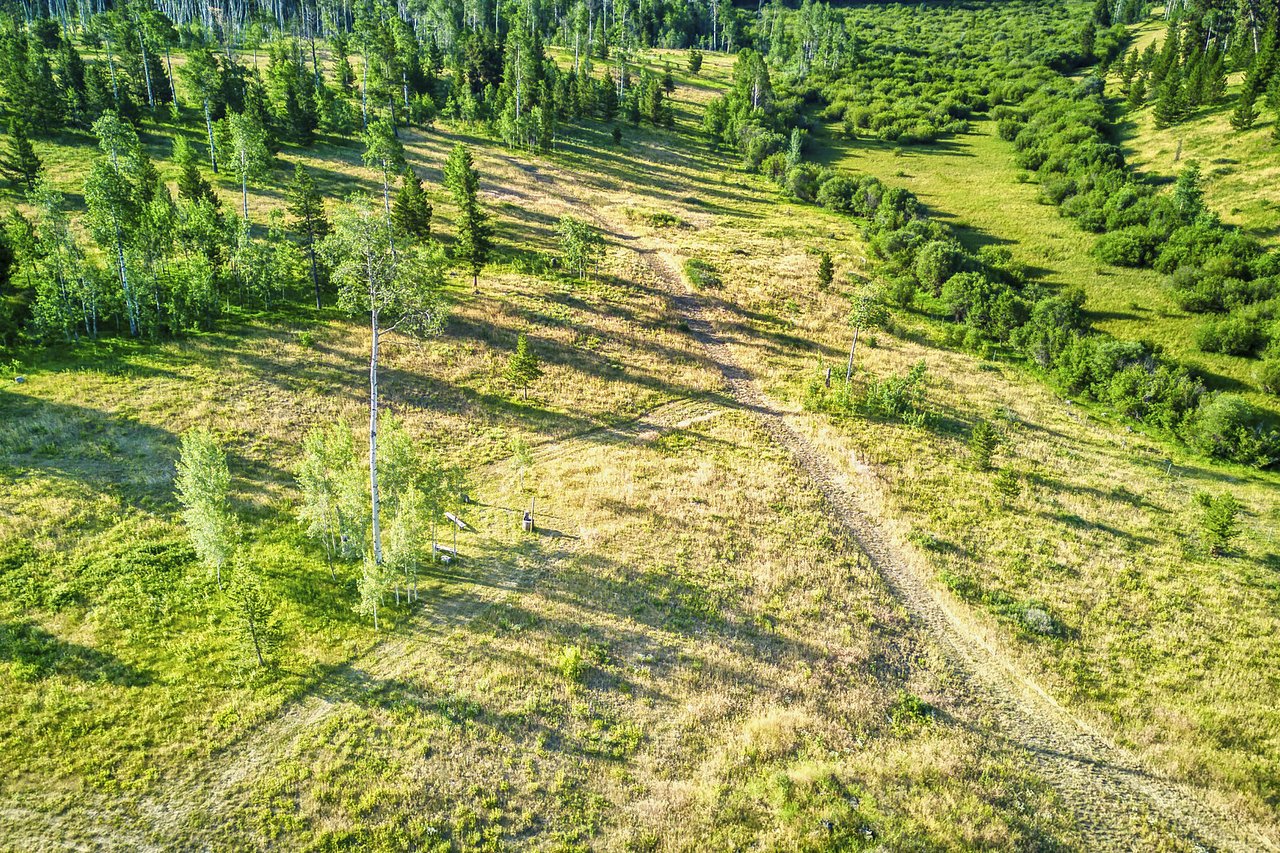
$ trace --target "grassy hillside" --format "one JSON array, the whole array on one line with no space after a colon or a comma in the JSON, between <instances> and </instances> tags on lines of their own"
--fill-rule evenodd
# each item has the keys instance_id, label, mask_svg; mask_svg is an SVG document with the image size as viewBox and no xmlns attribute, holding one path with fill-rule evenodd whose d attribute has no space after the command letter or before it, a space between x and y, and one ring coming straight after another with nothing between
<instances>
[{"instance_id":1,"label":"grassy hillside","mask_svg":"<svg viewBox=\"0 0 1280 853\"><path fill-rule=\"evenodd\" d=\"M1037 184L1020 182L1010 144L998 138L992 121L978 121L971 132L939 145L909 148L862 141L828 140L826 163L841 168L878 175L915 193L941 218L957 228L959 238L972 249L991 244L1007 247L1041 281L1058 287L1083 287L1087 297L1085 307L1099 328L1121 339L1153 341L1170 355L1199 372L1211 388L1240 392L1263 409L1280 413L1276 397L1256 390L1253 359L1201 352L1195 345L1195 333L1204 317L1179 309L1165 285L1165 277L1149 269L1132 269L1102 264L1090 254L1097 236L1081 230L1055 208L1037 201Z\"/></svg>"},{"instance_id":2,"label":"grassy hillside","mask_svg":"<svg viewBox=\"0 0 1280 853\"><path fill-rule=\"evenodd\" d=\"M229 319L215 331L168 343L105 342L22 359L23 383L3 390L4 694L4 767L6 845L173 845L481 849L517 846L675 845L694 836L727 846L758 838L789 849L811 843L824 820L848 845L928 838L941 847L1071 845L1075 832L1054 794L959 705L925 638L908 625L878 578L824 516L818 499L743 413L725 407L716 378L627 241L679 193L682 218L689 224L736 210L748 218L773 208L770 191L748 190L686 133L678 137L631 131L621 151L595 126L563 142L552 162L579 170L571 181L455 127L406 135L410 158L432 184L439 231L450 233L450 205L438 188L440 163L454 141L473 145L503 252L474 297L460 286L444 336L424 343L395 339L384 350L383 400L416 438L466 468L477 503L467 511L461 563L432 574L418 606L389 606L381 634L352 612L356 566L340 566L336 582L292 518L298 435L336 417L358 424L365 406L366 327L328 310ZM179 434L192 424L210 425L229 448L236 509L268 579L286 639L277 672L255 672L231 635L218 592L186 547L170 485ZM601 271L583 283L549 272L556 222L590 186L596 208L617 224ZM328 195L375 186L355 147L335 142L296 156L323 174ZM500 376L517 331L527 334L547 369L526 402ZM57 175L83 168L86 150L70 137L41 150ZM521 486L508 447L519 436L536 449ZM517 512L537 499L540 534L521 534ZM255 218L279 202L272 186L250 200Z\"/></svg>"},{"instance_id":3,"label":"grassy hillside","mask_svg":"<svg viewBox=\"0 0 1280 853\"><path fill-rule=\"evenodd\" d=\"M1024 369L943 348L944 325L910 311L860 345L858 386L927 364L923 424L806 412L806 389L846 355L849 278L869 274L859 222L782 199L771 183L739 172L693 131L703 104L731 75L731 59L710 54L697 82L681 74L675 133L624 127L621 147L596 123L574 130L545 158L507 150L461 126L405 133L410 159L430 183L438 232L453 231L439 168L454 141L472 145L502 249L474 294L456 272L445 334L423 343L397 338L385 349L384 400L416 439L467 470L472 495L459 563L434 572L418 606L390 606L382 633L351 612L357 566L342 565L336 581L292 518L299 435L337 417L358 425L365 409L367 329L331 310L230 317L215 331L164 344L113 341L21 357L25 382L0 390L0 615L7 637L0 669L0 803L9 846L495 849L770 849L1079 849L1081 809L1048 788L1025 749L996 735L924 635L832 519L812 485L730 397L647 261L707 264L718 282L696 291L742 364L789 412L789 420L856 482L874 482L859 498L979 634L1077 714L1138 755L1145 769L1202 787L1201 794L1275 833L1280 784L1276 682L1280 475L1207 464L1054 395ZM1098 271L1085 255L1088 239L1015 181L1005 147L981 122L973 133L915 155L867 144L831 147L827 161L909 187L974 242L1002 241L1053 283L1083 283L1102 327L1180 347L1183 319L1161 308L1151 274ZM192 424L209 424L230 449L236 508L278 600L286 651L270 678L246 667L212 583L186 547L170 485L178 435ZM556 221L568 212L605 222L607 260L587 282L554 271ZM1247 508L1240 540L1228 558L1210 558L1201 541L1195 492L1231 490ZM355 146L338 141L282 155L320 171L327 196L375 188ZM977 418L994 421L1002 437L996 462L1019 486L1006 498L968 460L966 436ZM501 376L519 332L527 335L547 369L525 401ZM86 150L71 137L41 149L57 175L82 170ZM1130 835L1141 849L1189 849L1189 842L1155 820ZM841 277L827 290L816 282L817 251L833 254ZM509 451L515 437L534 446L534 466L520 478ZM250 199L255 218L279 203L280 166L275 183ZM517 515L536 497L540 532L520 533ZM1231 365L1203 364L1229 384Z\"/></svg>"},{"instance_id":4,"label":"grassy hillside","mask_svg":"<svg viewBox=\"0 0 1280 853\"><path fill-rule=\"evenodd\" d=\"M1280 145L1274 140L1275 116L1265 109L1251 129L1239 132L1230 127L1229 119L1241 86L1243 73L1237 72L1229 77L1228 102L1216 107L1202 107L1188 120L1166 128L1156 128L1150 105L1133 111L1121 106L1120 138L1127 160L1143 173L1157 180L1172 180L1188 161L1197 161L1202 167L1206 203L1229 223L1236 225L1272 248L1280 235L1280 169ZM1141 47L1154 40L1161 43L1165 36L1164 22L1153 22L1134 28L1134 45ZM1118 77L1112 74L1109 85L1118 85Z\"/></svg>"}]
</instances>

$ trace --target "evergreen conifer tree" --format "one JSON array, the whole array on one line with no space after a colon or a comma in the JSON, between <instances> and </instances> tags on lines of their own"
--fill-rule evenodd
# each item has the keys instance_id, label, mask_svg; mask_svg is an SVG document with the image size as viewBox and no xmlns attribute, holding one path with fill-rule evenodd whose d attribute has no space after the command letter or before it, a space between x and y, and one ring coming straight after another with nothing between
<instances>
[{"instance_id":1,"label":"evergreen conifer tree","mask_svg":"<svg viewBox=\"0 0 1280 853\"><path fill-rule=\"evenodd\" d=\"M35 152L34 148L21 123L12 120L10 124L7 150L0 157L0 173L15 184L23 186L29 191L34 190L43 167L42 161Z\"/></svg>"},{"instance_id":2,"label":"evergreen conifer tree","mask_svg":"<svg viewBox=\"0 0 1280 853\"><path fill-rule=\"evenodd\" d=\"M323 200L311 175L301 163L296 163L294 175L288 190L287 208L293 219L293 226L302 237L308 255L317 308L322 308L319 269L317 254L319 242L330 233L330 224L325 214Z\"/></svg>"},{"instance_id":3,"label":"evergreen conifer tree","mask_svg":"<svg viewBox=\"0 0 1280 853\"><path fill-rule=\"evenodd\" d=\"M422 182L411 167L407 167L403 173L401 186L393 203L392 216L393 224L399 234L410 239L425 240L430 236L431 222L433 208L423 188Z\"/></svg>"}]
</instances>

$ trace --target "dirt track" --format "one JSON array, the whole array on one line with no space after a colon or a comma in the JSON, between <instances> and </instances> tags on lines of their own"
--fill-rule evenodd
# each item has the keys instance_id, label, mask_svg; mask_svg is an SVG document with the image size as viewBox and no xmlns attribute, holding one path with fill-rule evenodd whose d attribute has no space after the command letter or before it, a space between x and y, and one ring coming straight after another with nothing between
<instances>
[{"instance_id":1,"label":"dirt track","mask_svg":"<svg viewBox=\"0 0 1280 853\"><path fill-rule=\"evenodd\" d=\"M582 182L553 168L540 168L510 160L543 191L627 244L668 297L672 307L722 375L728 391L739 406L755 413L765 430L819 489L836 517L914 619L943 652L953 670L955 697L993 723L999 737L1024 751L1075 812L1081 834L1091 850L1131 850L1152 848L1155 836L1174 837L1191 850L1240 851L1280 850L1280 845L1246 820L1225 814L1210 805L1191 787L1150 774L1131 756L1085 725L992 648L918 569L905 544L894 540L866 508L862 498L878 489L871 472L863 469L854 480L844 474L793 425L735 358L730 346L720 337L703 301L688 287L668 258L672 248L659 238L640 239L617 222L603 219L585 196Z\"/></svg>"},{"instance_id":2,"label":"dirt track","mask_svg":"<svg viewBox=\"0 0 1280 853\"><path fill-rule=\"evenodd\" d=\"M1149 775L1130 757L1073 717L1043 690L1020 674L976 633L915 568L902 549L860 505L858 494L875 490L871 482L850 481L798 431L736 361L731 350L718 335L700 299L688 289L660 247L637 244L635 250L670 296L672 306L721 372L737 405L754 412L773 440L787 451L823 494L832 511L913 617L943 650L956 675L955 690L989 717L1002 737L1031 755L1042 775L1061 793L1077 815L1082 835L1094 850L1131 850L1145 847L1157 825L1197 850L1276 850L1275 844L1256 829L1214 810L1187 786Z\"/></svg>"},{"instance_id":3,"label":"dirt track","mask_svg":"<svg viewBox=\"0 0 1280 853\"><path fill-rule=\"evenodd\" d=\"M1280 850L1248 824L1217 812L1188 787L1150 775L1130 756L1090 730L1016 670L976 632L919 570L904 544L896 541L866 508L864 496L875 491L870 474L846 476L799 431L737 361L702 301L688 290L666 256L669 245L620 234L669 297L672 308L718 368L736 405L755 413L765 430L822 492L834 515L867 555L909 613L944 653L954 674L954 696L991 722L998 735L1022 750L1073 809L1090 850L1148 849L1152 836L1166 833L1185 840L1188 850ZM116 837L122 849L161 849L162 840L197 813L218 812L218 795L247 777L270 768L274 751L331 710L344 683L358 679L364 668L370 674L395 669L418 641L400 637L326 678L319 688L226 752L214 757L184 784L163 791L140 816L143 824L134 834ZM618 440L643 439L670 427L715 415L704 406L678 401L630 425L608 431ZM521 166L527 177L571 207L618 234L618 222L604 222L577 193L574 180L557 172ZM63 835L45 816L12 811L0 815L0 822L27 829L36 824L36 838ZM480 597L455 611L437 612L433 618L466 621L492 598ZM493 579L493 597L518 589L523 571ZM566 453L564 446L547 446L539 454Z\"/></svg>"}]
</instances>

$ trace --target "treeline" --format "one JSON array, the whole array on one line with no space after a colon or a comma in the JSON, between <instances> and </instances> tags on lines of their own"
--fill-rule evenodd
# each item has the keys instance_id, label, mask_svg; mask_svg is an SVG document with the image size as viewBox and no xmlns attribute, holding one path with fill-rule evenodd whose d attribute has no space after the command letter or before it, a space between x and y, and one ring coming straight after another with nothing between
<instances>
[{"instance_id":1,"label":"treeline","mask_svg":"<svg viewBox=\"0 0 1280 853\"><path fill-rule=\"evenodd\" d=\"M1262 107L1280 114L1280 52L1280 4L1273 0L1244 3L1224 2L1220 0L1189 0L1168 6L1166 39L1159 47L1153 42L1140 52L1134 47L1122 66L1122 87L1132 107L1151 102L1157 126L1164 127L1186 120L1202 106L1217 105L1224 100L1226 73L1243 72L1243 84L1229 121L1237 131L1248 129L1259 119ZM1274 133L1280 140L1280 121Z\"/></svg>"},{"instance_id":2,"label":"treeline","mask_svg":"<svg viewBox=\"0 0 1280 853\"><path fill-rule=\"evenodd\" d=\"M754 46L740 52L732 90L709 104L703 129L717 142L738 150L747 169L760 169L768 157L788 149L795 129L808 133L816 121L826 122L847 138L867 138L904 144L927 144L969 130L971 120L1002 104L1017 103L1060 74L1097 62L1110 63L1120 56L1126 33L1123 22L1147 15L1145 3L1100 4L1082 25L1073 8L1021 2L983 4L972 8L879 6L872 10L835 8L808 0L794 11L775 4L767 8L755 30Z\"/></svg>"},{"instance_id":3,"label":"treeline","mask_svg":"<svg viewBox=\"0 0 1280 853\"><path fill-rule=\"evenodd\" d=\"M146 117L179 118L172 110L182 103L202 113L208 126L231 113L251 112L267 131L274 148L284 141L307 146L318 132L343 135L368 126L371 118L386 116L395 124L426 124L442 111L455 118L492 123L510 143L549 145L557 122L594 116L610 121L620 113L631 120L670 124L670 81L636 68L622 53L610 60L609 48L577 50L573 67L563 72L546 56L541 28L521 11L511 15L509 31L464 30L449 38L446 49L433 38L423 38L391 8L372 7L357 14L351 32L337 32L323 45L283 32L268 41L253 40L253 53L237 56L214 32L192 22L178 28L162 12L102 13L72 33L48 17L24 26L15 17L0 18L0 111L24 132L46 136L66 127L86 129L108 110L134 123ZM593 72L593 57L610 69L603 78ZM265 70L259 66L259 50L267 60ZM81 48L96 58L86 63ZM210 128L210 147L217 147ZM210 159L216 171L216 149ZM179 53L176 74L173 53Z\"/></svg>"},{"instance_id":4,"label":"treeline","mask_svg":"<svg viewBox=\"0 0 1280 853\"><path fill-rule=\"evenodd\" d=\"M1000 135L1014 144L1018 164L1038 179L1042 201L1055 204L1085 230L1099 234L1094 251L1100 261L1121 266L1151 268L1166 275L1174 299L1183 310L1213 315L1200 329L1196 342L1203 351L1265 358L1258 371L1259 385L1274 393L1280 392L1280 353L1275 346L1280 299L1280 255L1267 251L1255 240L1226 225L1203 203L1198 166L1189 163L1171 192L1162 192L1129 169L1119 147L1112 142L1102 78L1090 77L1077 84L1063 79L1047 84L1023 103L994 111Z\"/></svg>"},{"instance_id":5,"label":"treeline","mask_svg":"<svg viewBox=\"0 0 1280 853\"><path fill-rule=\"evenodd\" d=\"M990 247L971 254L945 225L929 218L915 195L870 177L839 174L804 161L806 130L796 116L806 99L756 51L739 54L732 90L708 108L704 127L717 142L737 146L745 166L766 173L794 198L867 220L865 235L888 281L884 298L906 308L923 299L926 306L957 324L951 343L978 350L1002 346L1022 355L1047 372L1064 391L1104 403L1121 414L1177 436L1209 456L1261 467L1280 461L1280 434L1266 415L1235 394L1210 393L1195 375L1148 344L1117 340L1091 327L1080 291L1055 293L1032 281L1006 250ZM1126 262L1131 240L1140 243L1131 260L1170 272L1177 286L1204 299L1185 303L1215 310L1249 305L1248 322L1267 323L1273 309L1273 260L1239 232L1223 227L1204 206L1195 169L1186 172L1173 193L1162 193L1142 182L1127 167L1119 148L1111 142L1101 77L1090 77L1077 84L1043 61L1055 50L1037 47L1035 62L983 95L1002 137L1014 141L1020 165L1039 179L1043 197L1100 234L1099 255L1108 262ZM1211 327L1229 338L1236 319Z\"/></svg>"},{"instance_id":6,"label":"treeline","mask_svg":"<svg viewBox=\"0 0 1280 853\"><path fill-rule=\"evenodd\" d=\"M1204 48L1193 28L1180 28L1176 23L1171 26L1168 36L1160 49L1154 41L1141 50L1134 46L1115 67L1120 79L1120 89L1130 108L1138 108L1148 103L1153 104L1153 116L1157 127L1167 127L1185 120L1202 107L1220 105L1226 97L1228 67L1227 52L1212 41Z\"/></svg>"},{"instance_id":7,"label":"treeline","mask_svg":"<svg viewBox=\"0 0 1280 853\"><path fill-rule=\"evenodd\" d=\"M0 19L0 117L10 128L0 151L0 172L28 198L34 214L10 213L0 234L0 344L12 344L24 333L46 341L117 332L158 337L208 325L225 307L271 308L302 293L308 278L319 305L326 271L315 245L325 234L325 206L310 175L295 174L286 207L250 228L249 190L274 182L275 155L287 146L307 147L322 138L396 134L402 125L428 125L439 112L482 128L513 146L549 149L562 123L591 118L671 127L673 76L638 68L622 54L585 50L563 71L546 54L537 11L505 10L506 31L463 28L447 47L420 35L390 7L363 3L353 15L350 33L337 31L323 44L281 31L265 43L245 28L235 51L195 19L176 26L162 11L135 5L93 16L68 29L54 17ZM33 141L64 131L90 131L104 150L84 193L89 242L70 219L66 200L40 179L45 168ZM430 202L401 159L389 170L379 161L388 190L401 180L401 203L419 210L402 218L429 221ZM172 135L172 167L156 166L138 140L141 131ZM233 179L241 197L241 216L223 208L211 175ZM165 184L176 172L176 195Z\"/></svg>"},{"instance_id":8,"label":"treeline","mask_svg":"<svg viewBox=\"0 0 1280 853\"><path fill-rule=\"evenodd\" d=\"M1256 407L1234 394L1208 392L1198 378L1150 344L1116 339L1093 328L1084 311L1084 293L1077 289L1055 292L1035 282L1006 248L987 246L975 253L963 248L949 226L931 218L914 194L866 175L855 176L803 163L795 168L809 172L810 180L787 182L793 191L797 185L806 188L799 200L815 202L832 211L865 220L864 233L887 282L883 299L906 309L920 303L957 324L949 343L980 351L999 346L1018 353L1046 372L1064 392L1094 400L1125 416L1177 437L1208 456L1260 467L1280 462L1280 433Z\"/></svg>"},{"instance_id":9,"label":"treeline","mask_svg":"<svg viewBox=\"0 0 1280 853\"><path fill-rule=\"evenodd\" d=\"M207 31L229 51L251 52L256 46L287 34L309 40L326 40L358 33L362 22L376 17L401 19L418 36L448 52L468 34L491 33L503 37L518 26L517 19L545 39L578 52L606 58L611 48L680 48L696 46L712 50L735 50L749 39L754 10L739 9L729 0L526 0L418 0L412 3L389 4L374 0L315 0L305 3L288 0L233 0L215 5L201 0L144 0L140 2L67 4L64 0L24 3L12 13L28 22L51 20L72 31L92 30L102 12L137 19L155 11L178 27ZM773 0L774 8L784 8L780 0Z\"/></svg>"}]
</instances>

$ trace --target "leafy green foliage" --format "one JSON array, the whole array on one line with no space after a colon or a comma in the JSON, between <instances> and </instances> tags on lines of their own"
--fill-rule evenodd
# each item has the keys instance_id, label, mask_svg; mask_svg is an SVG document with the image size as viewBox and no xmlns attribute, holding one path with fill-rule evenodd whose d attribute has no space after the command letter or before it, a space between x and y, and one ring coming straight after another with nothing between
<instances>
[{"instance_id":1,"label":"leafy green foliage","mask_svg":"<svg viewBox=\"0 0 1280 853\"><path fill-rule=\"evenodd\" d=\"M1203 536L1210 553L1217 555L1224 555L1228 553L1232 543L1239 533L1238 518L1243 508L1229 492L1214 496L1206 492L1199 492L1195 498L1202 511L1201 526Z\"/></svg>"},{"instance_id":2,"label":"leafy green foliage","mask_svg":"<svg viewBox=\"0 0 1280 853\"><path fill-rule=\"evenodd\" d=\"M1238 395L1223 393L1213 396L1197 410L1186 426L1184 433L1189 445L1209 456L1258 467L1266 467L1274 463L1280 455L1280 432L1260 410Z\"/></svg>"},{"instance_id":3,"label":"leafy green foliage","mask_svg":"<svg viewBox=\"0 0 1280 853\"><path fill-rule=\"evenodd\" d=\"M566 215L560 218L558 229L561 258L565 267L575 272L578 278L584 278L588 267L599 262L604 253L604 242L599 230L579 218Z\"/></svg>"},{"instance_id":4,"label":"leafy green foliage","mask_svg":"<svg viewBox=\"0 0 1280 853\"><path fill-rule=\"evenodd\" d=\"M183 510L183 518L193 547L204 565L215 574L221 586L223 569L231 559L235 548L234 521L227 504L230 481L225 454L209 431L201 428L194 428L183 434L181 457L177 465L176 493Z\"/></svg>"},{"instance_id":5,"label":"leafy green foliage","mask_svg":"<svg viewBox=\"0 0 1280 853\"><path fill-rule=\"evenodd\" d=\"M229 115L228 119L230 130L232 171L241 183L242 191L244 219L248 222L248 183L264 176L268 172L272 158L266 144L266 134L258 120L249 113Z\"/></svg>"},{"instance_id":6,"label":"leafy green foliage","mask_svg":"<svg viewBox=\"0 0 1280 853\"><path fill-rule=\"evenodd\" d=\"M696 258L690 258L685 261L683 265L684 274L690 285L696 289L706 289L720 287L721 280L715 268L707 261Z\"/></svg>"}]
</instances>

